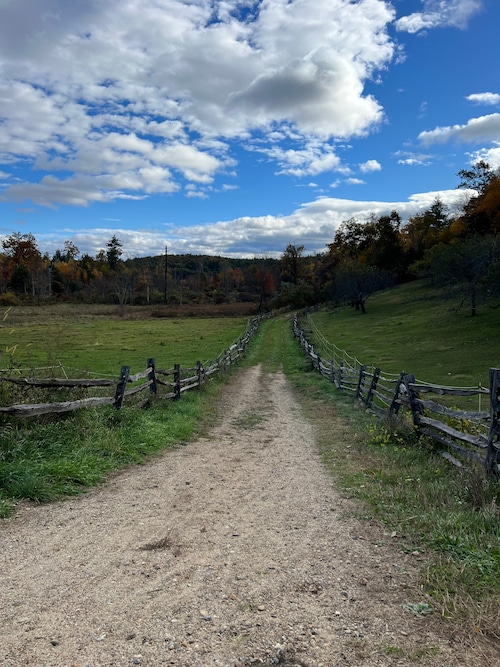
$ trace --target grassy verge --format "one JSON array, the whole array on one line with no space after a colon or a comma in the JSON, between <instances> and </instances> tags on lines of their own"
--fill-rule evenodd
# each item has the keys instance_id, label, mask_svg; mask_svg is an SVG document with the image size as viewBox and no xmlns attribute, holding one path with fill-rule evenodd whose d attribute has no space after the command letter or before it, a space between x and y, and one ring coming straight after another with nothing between
<instances>
[{"instance_id":1,"label":"grassy verge","mask_svg":"<svg viewBox=\"0 0 500 667\"><path fill-rule=\"evenodd\" d=\"M199 432L213 411L215 398L223 380L219 377L203 387L202 391L184 393L178 402L156 401L145 411L126 404L119 412L113 408L85 409L62 416L47 416L25 420L0 416L0 517L10 516L20 500L44 502L79 493L103 480L110 472L144 460L155 453L176 446ZM45 346L55 336L59 345L67 334L72 346L73 364L90 364L92 369L105 373L111 363L119 369L120 356L124 349L122 341L127 341L127 359L142 359L140 368L145 367L146 349L154 353L156 344L167 367L175 361L188 365L204 355L214 358L244 331L246 319L205 318L198 320L144 320L130 321L110 320L108 316L64 326L61 322L21 325L16 329L19 340L34 341L32 348L33 360L38 360ZM107 340L107 352L101 356L93 350L87 351L96 340ZM11 403L17 387L9 385L0 397L6 405ZM39 341L35 335L38 328L44 332ZM55 331L59 329L61 333L58 340Z\"/></svg>"},{"instance_id":2,"label":"grassy verge","mask_svg":"<svg viewBox=\"0 0 500 667\"><path fill-rule=\"evenodd\" d=\"M214 411L214 401L223 381L219 379L205 386L202 391L185 393L179 402L158 402L145 411L126 406L118 412L113 407L78 411L62 418L41 419L35 421L20 420L3 423L0 428L0 518L10 516L19 501L27 499L36 502L45 502L80 493L104 480L110 472L134 464L139 464L155 453L179 446L204 429Z\"/></svg>"},{"instance_id":3,"label":"grassy verge","mask_svg":"<svg viewBox=\"0 0 500 667\"><path fill-rule=\"evenodd\" d=\"M381 521L396 538L401 549L410 553L417 551L425 554L427 565L421 576L421 584L433 607L471 633L478 633L500 640L500 486L486 480L480 469L460 472L435 453L429 443L417 441L412 431L399 429L393 425L376 420L312 369L292 335L289 321L266 323L265 342L255 346L252 352L255 361L260 361L269 370L274 370L280 361L304 408L316 427L321 453L339 488L358 503L360 520ZM281 351L278 355L274 349L281 343Z\"/></svg>"}]
</instances>

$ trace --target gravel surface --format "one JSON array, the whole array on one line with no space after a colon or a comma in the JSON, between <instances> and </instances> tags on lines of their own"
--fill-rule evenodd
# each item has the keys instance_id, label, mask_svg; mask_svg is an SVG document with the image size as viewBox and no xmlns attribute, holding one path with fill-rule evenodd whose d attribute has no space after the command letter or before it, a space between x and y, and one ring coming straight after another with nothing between
<instances>
[{"instance_id":1,"label":"gravel surface","mask_svg":"<svg viewBox=\"0 0 500 667\"><path fill-rule=\"evenodd\" d=\"M404 554L396 536L385 533L382 526L355 519L355 506L336 489L317 452L313 427L304 417L283 374L264 374L258 366L234 375L226 389L218 417L208 436L116 475L104 485L81 496L44 506L21 503L15 516L0 523L0 664L10 667L111 667L173 665L180 667L234 666L255 664L311 667L358 666L366 667L424 665L443 667L500 664L453 639L451 629L433 615L412 614L404 605L424 600L415 583L424 555Z\"/></svg>"}]
</instances>

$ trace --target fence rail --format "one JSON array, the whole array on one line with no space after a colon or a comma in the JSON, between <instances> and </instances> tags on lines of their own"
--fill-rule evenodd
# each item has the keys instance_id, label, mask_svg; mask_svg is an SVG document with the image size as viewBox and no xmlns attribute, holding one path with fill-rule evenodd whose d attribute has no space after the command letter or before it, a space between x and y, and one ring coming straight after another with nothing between
<instances>
[{"instance_id":1,"label":"fence rail","mask_svg":"<svg viewBox=\"0 0 500 667\"><path fill-rule=\"evenodd\" d=\"M380 368L364 366L357 361L352 365L346 361L346 356L337 353L333 359L324 359L314 350L314 345L309 342L296 314L293 319L293 332L316 370L341 390L349 392L367 409L380 418L395 417L411 421L419 435L428 436L447 448L440 454L460 468L464 465L458 457L474 461L483 465L488 474L500 481L500 369L490 368L490 389L479 386L475 388L449 387L416 381L414 375L402 372L398 376L390 374L384 375ZM479 406L484 395L489 398L490 410L466 410L445 404L446 397L471 397L478 396ZM441 402L427 397L429 393L441 398Z\"/></svg>"},{"instance_id":2,"label":"fence rail","mask_svg":"<svg viewBox=\"0 0 500 667\"><path fill-rule=\"evenodd\" d=\"M250 321L244 334L214 361L204 364L198 360L196 367L188 368L176 363L172 369L164 370L156 368L155 358L148 358L145 370L130 375L130 366L122 366L118 380L101 378L93 379L44 378L40 379L29 377L7 377L0 374L0 383L20 385L29 389L89 389L114 388L112 395L100 396L90 396L75 400L30 404L26 403L16 404L0 408L0 413L22 418L50 414L65 413L84 408L89 408L106 405L112 405L119 410L126 400L147 391L147 396L137 403L143 407L153 398L179 400L186 391L198 389L215 374L226 370L241 359L248 345L258 329L260 321L256 318Z\"/></svg>"}]
</instances>

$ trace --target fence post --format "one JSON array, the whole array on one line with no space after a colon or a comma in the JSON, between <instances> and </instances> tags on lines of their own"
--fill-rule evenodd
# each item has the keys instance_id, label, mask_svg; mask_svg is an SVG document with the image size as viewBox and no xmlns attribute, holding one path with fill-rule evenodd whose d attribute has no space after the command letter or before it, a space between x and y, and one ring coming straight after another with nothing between
<instances>
[{"instance_id":1,"label":"fence post","mask_svg":"<svg viewBox=\"0 0 500 667\"><path fill-rule=\"evenodd\" d=\"M179 400L181 396L181 377L180 364L174 364L174 400Z\"/></svg>"},{"instance_id":2,"label":"fence post","mask_svg":"<svg viewBox=\"0 0 500 667\"><path fill-rule=\"evenodd\" d=\"M360 369L358 383L356 392L355 396L357 400L362 398L362 391L364 383L364 378L365 376L366 366L361 364Z\"/></svg>"},{"instance_id":3,"label":"fence post","mask_svg":"<svg viewBox=\"0 0 500 667\"><path fill-rule=\"evenodd\" d=\"M411 386L411 384L415 383L415 376L412 374L405 374L404 377L404 384L407 390L409 402L412 414L413 422L414 426L419 430L420 426L420 415L422 411L417 402L417 400L419 397L418 393Z\"/></svg>"},{"instance_id":4,"label":"fence post","mask_svg":"<svg viewBox=\"0 0 500 667\"><path fill-rule=\"evenodd\" d=\"M117 383L114 402L115 409L121 409L122 405L124 399L126 386L129 378L130 370L130 366L122 366L121 368L120 377Z\"/></svg>"},{"instance_id":5,"label":"fence post","mask_svg":"<svg viewBox=\"0 0 500 667\"><path fill-rule=\"evenodd\" d=\"M201 362L202 361L197 361L197 367L198 385L198 389L202 388L201 387L202 378L203 372L203 368Z\"/></svg>"},{"instance_id":6,"label":"fence post","mask_svg":"<svg viewBox=\"0 0 500 667\"><path fill-rule=\"evenodd\" d=\"M332 359L330 362L330 379L333 384L335 381L335 371L334 362Z\"/></svg>"},{"instance_id":7,"label":"fence post","mask_svg":"<svg viewBox=\"0 0 500 667\"><path fill-rule=\"evenodd\" d=\"M380 368L375 368L370 386L365 400L365 404L368 408L373 399L373 394L377 386L381 371Z\"/></svg>"},{"instance_id":8,"label":"fence post","mask_svg":"<svg viewBox=\"0 0 500 667\"><path fill-rule=\"evenodd\" d=\"M488 439L488 445L485 462L486 472L498 480L500 479L500 369L490 368L489 374L490 386L490 429Z\"/></svg>"},{"instance_id":9,"label":"fence post","mask_svg":"<svg viewBox=\"0 0 500 667\"><path fill-rule=\"evenodd\" d=\"M157 394L157 386L155 368L155 359L150 357L147 361L147 367L151 369L148 374L148 380L151 382L150 387L150 393Z\"/></svg>"},{"instance_id":10,"label":"fence post","mask_svg":"<svg viewBox=\"0 0 500 667\"><path fill-rule=\"evenodd\" d=\"M404 385L404 378L406 372L402 371L397 381L395 389L391 403L389 409L389 417L393 414L397 415L401 406L398 400L400 392L400 387L403 382Z\"/></svg>"},{"instance_id":11,"label":"fence post","mask_svg":"<svg viewBox=\"0 0 500 667\"><path fill-rule=\"evenodd\" d=\"M336 385L338 389L342 389L343 379L343 375L344 363L342 360L339 365L338 378Z\"/></svg>"}]
</instances>

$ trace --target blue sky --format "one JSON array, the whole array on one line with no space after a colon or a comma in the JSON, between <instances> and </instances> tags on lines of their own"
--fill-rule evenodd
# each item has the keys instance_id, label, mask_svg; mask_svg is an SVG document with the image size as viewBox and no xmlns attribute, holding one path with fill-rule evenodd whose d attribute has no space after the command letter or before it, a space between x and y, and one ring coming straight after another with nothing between
<instances>
[{"instance_id":1,"label":"blue sky","mask_svg":"<svg viewBox=\"0 0 500 667\"><path fill-rule=\"evenodd\" d=\"M0 0L0 238L15 232L34 234L42 251L52 253L69 239L84 253L95 255L114 234L121 240L125 257L162 254L167 243L170 253L199 253L232 256L279 256L288 243L303 244L307 253L322 252L342 221L354 216L361 221L397 209L404 219L428 207L438 195L455 212L463 206L465 193L458 189L457 172L481 158L500 168L500 48L498 44L499 0L88 0Z\"/></svg>"}]
</instances>

